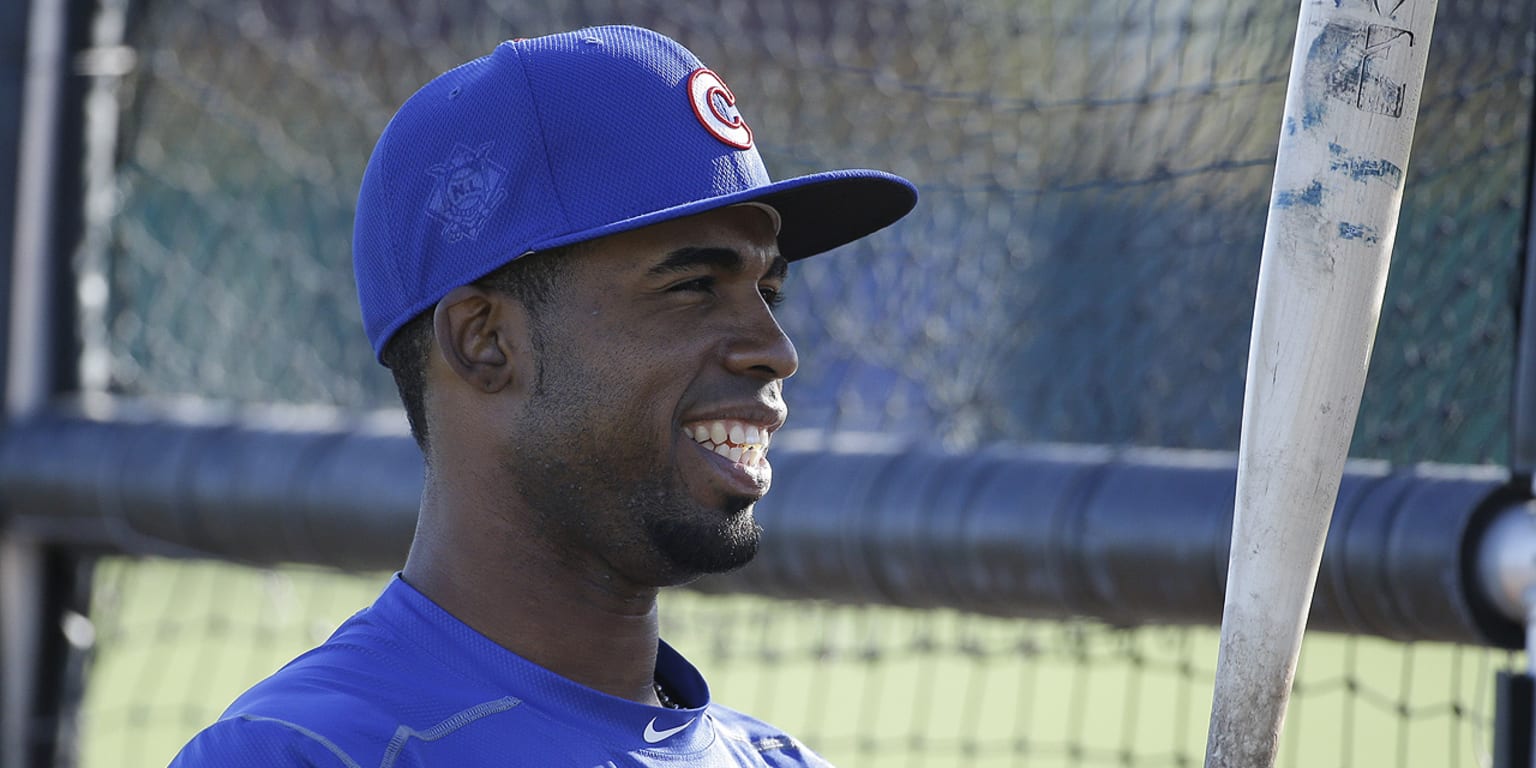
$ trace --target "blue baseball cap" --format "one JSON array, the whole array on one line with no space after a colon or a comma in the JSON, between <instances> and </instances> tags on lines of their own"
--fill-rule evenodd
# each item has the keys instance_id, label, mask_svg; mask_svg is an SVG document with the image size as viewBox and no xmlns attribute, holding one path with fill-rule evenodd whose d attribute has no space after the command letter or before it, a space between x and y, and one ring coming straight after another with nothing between
<instances>
[{"instance_id":1,"label":"blue baseball cap","mask_svg":"<svg viewBox=\"0 0 1536 768\"><path fill-rule=\"evenodd\" d=\"M918 194L910 181L875 170L836 170L774 182L768 175L731 89L682 45L656 32L635 27L609 26L499 44L491 54L458 66L429 82L404 103L379 138L365 171L357 203L353 243L354 269L365 329L378 357L396 330L456 287L473 282L520 256L736 204L756 203L778 213L780 252L791 261L832 249L890 225L914 208Z\"/></svg>"}]
</instances>

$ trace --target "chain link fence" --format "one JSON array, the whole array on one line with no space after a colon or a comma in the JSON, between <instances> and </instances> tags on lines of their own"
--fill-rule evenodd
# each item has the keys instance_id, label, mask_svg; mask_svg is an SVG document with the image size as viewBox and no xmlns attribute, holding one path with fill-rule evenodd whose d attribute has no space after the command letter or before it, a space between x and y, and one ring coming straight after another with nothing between
<instances>
[{"instance_id":1,"label":"chain link fence","mask_svg":"<svg viewBox=\"0 0 1536 768\"><path fill-rule=\"evenodd\" d=\"M350 275L350 219L356 188L373 141L396 105L438 71L490 50L498 40L602 22L638 22L683 40L731 81L773 172L780 177L841 165L888 168L916 180L924 195L918 211L898 228L797 268L784 320L808 358L792 388L798 426L923 433L963 447L1000 439L1230 449L1236 445L1251 301L1294 25L1294 8L1274 3L1021 2L709 3L228 3L202 0L184 4L148 3L129 12L139 67L127 78L108 271L110 386L126 392L374 406L393 404L394 391L361 339ZM1353 455L1411 461L1498 462L1506 452L1515 280L1522 222L1531 80L1531 7L1512 0L1452 4L1441 10L1384 317Z\"/></svg>"},{"instance_id":2,"label":"chain link fence","mask_svg":"<svg viewBox=\"0 0 1536 768\"><path fill-rule=\"evenodd\" d=\"M788 603L762 598L721 598L679 590L662 596L663 635L705 670L716 700L755 713L790 731L840 766L949 766L971 768L1098 766L1186 767L1201 765L1219 632L1214 628L1115 629L1092 623L1024 621L933 611ZM324 640L342 620L376 596L386 578L380 574L340 574L308 568L254 569L228 563L118 559L99 566L93 615L96 650L84 706L79 756L81 766L162 766L190 735L215 719L230 700L280 665ZM1514 655L1465 646L1397 643L1338 635L1314 635L1304 649L1278 762L1284 768L1327 766L1480 766L1488 765L1494 672L1516 662Z\"/></svg>"},{"instance_id":3,"label":"chain link fence","mask_svg":"<svg viewBox=\"0 0 1536 768\"><path fill-rule=\"evenodd\" d=\"M924 198L904 223L839 252L795 265L780 318L801 349L802 371L788 384L793 426L906 434L963 449L1000 441L1085 443L1232 450L1237 446L1249 322L1296 13L1292 3L1117 0L785 0L508 2L122 1L134 66L117 84L115 172L81 261L82 285L106 285L106 303L84 315L84 366L89 386L134 395L318 403L370 409L395 404L392 381L373 360L357 316L350 266L351 208L370 147L395 107L430 77L507 39L608 22L647 25L684 42L729 82L776 178L835 166L887 168L915 180ZM668 633L714 677L719 697L788 726L843 765L1195 765L1201 748L1214 635L1196 630L1111 630L1090 624L1052 625L681 595ZM1507 458L1517 293L1533 97L1536 9L1525 0L1472 0L1441 5L1384 315L1351 454L1400 462L1502 463ZM302 630L269 645L264 623L204 625L176 618L214 612L235 593L206 588L206 566L123 560L102 569L93 616L100 631L82 738L86 765L155 765L229 700L224 693L131 681L112 669L168 667L196 681L237 666L244 685L284 659L241 660L245 644L296 653L372 595L355 577L256 571L237 578L306 584L309 591L268 595ZM1294 765L1480 765L1492 668L1508 661L1494 652L1334 639L1322 652L1338 673L1302 674L1286 758ZM163 610L135 602L145 588L185 595ZM1058 677L1010 689L995 679L1034 674ZM905 698L916 710L887 717L879 702ZM813 716L821 705L854 713L848 723ZM1175 724L1145 717L1177 698ZM175 733L161 742L132 741L157 727ZM982 710L1015 715L993 720L949 716ZM849 627L855 642L815 645ZM1041 700L1003 706L1012 693Z\"/></svg>"}]
</instances>

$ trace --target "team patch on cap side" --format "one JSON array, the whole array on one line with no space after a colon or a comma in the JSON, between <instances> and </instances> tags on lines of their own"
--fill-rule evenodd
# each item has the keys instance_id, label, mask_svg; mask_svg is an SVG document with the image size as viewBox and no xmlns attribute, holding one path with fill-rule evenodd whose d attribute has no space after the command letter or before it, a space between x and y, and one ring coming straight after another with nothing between
<instances>
[{"instance_id":1,"label":"team patch on cap side","mask_svg":"<svg viewBox=\"0 0 1536 768\"><path fill-rule=\"evenodd\" d=\"M700 67L691 74L688 81L688 90L692 108L699 121L709 133L722 142L737 149L746 150L752 147L753 135L738 111L734 94L718 75L707 68Z\"/></svg>"},{"instance_id":2,"label":"team patch on cap side","mask_svg":"<svg viewBox=\"0 0 1536 768\"><path fill-rule=\"evenodd\" d=\"M437 179L426 205L426 211L444 223L442 235L449 242L476 238L492 212L507 196L503 184L507 170L489 158L494 142L488 142L475 149L456 143L449 159L430 167L427 171Z\"/></svg>"}]
</instances>

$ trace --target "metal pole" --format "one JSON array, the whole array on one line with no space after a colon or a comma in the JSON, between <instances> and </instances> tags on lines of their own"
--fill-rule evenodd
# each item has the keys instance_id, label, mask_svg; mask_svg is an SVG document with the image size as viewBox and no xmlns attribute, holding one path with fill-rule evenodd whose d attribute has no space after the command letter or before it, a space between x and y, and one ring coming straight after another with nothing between
<instances>
[{"instance_id":1,"label":"metal pole","mask_svg":"<svg viewBox=\"0 0 1536 768\"><path fill-rule=\"evenodd\" d=\"M1520 749L1514 750L1509 761L1510 766L1521 765L1536 768L1536 750L1532 749L1532 737L1536 730L1536 703L1532 699L1531 681L1536 679L1536 587L1528 587L1524 593L1524 602L1527 608L1525 622L1525 647L1527 655L1527 671L1519 677L1519 685L1510 685L1510 700L1498 702L1502 706L1509 707L1510 711L1504 718L1506 727L1514 731L1505 736L1506 740L1518 745Z\"/></svg>"},{"instance_id":2,"label":"metal pole","mask_svg":"<svg viewBox=\"0 0 1536 768\"><path fill-rule=\"evenodd\" d=\"M25 80L19 144L16 205L4 402L7 425L37 412L49 399L54 351L49 333L53 297L52 274L56 149L66 65L67 0L34 0L30 9ZM44 561L38 542L0 527L0 695L0 768L26 768L33 745L29 728L31 704L35 696Z\"/></svg>"},{"instance_id":3,"label":"metal pole","mask_svg":"<svg viewBox=\"0 0 1536 768\"><path fill-rule=\"evenodd\" d=\"M1532 679L1536 679L1536 507L1529 503L1507 509L1490 523L1477 547L1476 564L1480 591L1500 613L1509 616L1523 616L1528 667L1525 675L1513 675L1501 682L1504 689L1499 706L1507 710L1496 714L1504 733L1496 734L1495 750L1505 764L1498 768L1512 768L1516 765L1531 765L1536 768L1536 751L1531 750L1533 703L1530 699Z\"/></svg>"},{"instance_id":4,"label":"metal pole","mask_svg":"<svg viewBox=\"0 0 1536 768\"><path fill-rule=\"evenodd\" d=\"M1524 675L1502 674L1499 707L1512 710L1496 715L1503 730L1525 729L1523 733L1505 733L1498 737L1496 760L1504 760L1497 768L1510 768L1516 764L1528 764L1536 768L1536 749L1532 749L1536 710L1532 700L1532 681L1536 679L1536 586L1536 533L1529 514L1511 519L1501 532L1490 527L1481 554L1488 555L1493 548L1502 548L1506 555L1500 563L1507 571L1503 595L1506 599L1518 594L1520 606L1506 601L1502 607L1508 610L1523 606L1528 670ZM1527 134L1527 194L1525 209L1526 236L1521 263L1522 284L1511 411L1510 472L1528 482L1536 480L1536 129ZM1499 575L1484 568L1492 558L1485 556L1478 558L1486 586L1491 587L1500 583ZM1531 104L1531 117L1536 120L1536 99ZM1512 537L1507 543L1498 540L1505 535ZM1486 594L1497 595L1497 591L1485 590Z\"/></svg>"},{"instance_id":5,"label":"metal pole","mask_svg":"<svg viewBox=\"0 0 1536 768\"><path fill-rule=\"evenodd\" d=\"M33 414L45 404L50 394L53 351L46 332L53 314L51 276L53 261L54 194L56 183L56 148L66 67L65 46L67 0L34 0L30 19L26 83L22 116L18 185L25 194L18 194L12 267L13 277L10 300L9 335L10 356L5 370L5 412L8 422Z\"/></svg>"},{"instance_id":6,"label":"metal pole","mask_svg":"<svg viewBox=\"0 0 1536 768\"><path fill-rule=\"evenodd\" d=\"M1519 320L1511 410L1511 444L1510 469L1517 476L1531 477L1536 471L1536 130L1530 130L1527 137L1527 194L1525 216L1526 235L1521 264L1522 284L1518 313ZM1536 121L1536 99L1531 103L1531 118Z\"/></svg>"}]
</instances>

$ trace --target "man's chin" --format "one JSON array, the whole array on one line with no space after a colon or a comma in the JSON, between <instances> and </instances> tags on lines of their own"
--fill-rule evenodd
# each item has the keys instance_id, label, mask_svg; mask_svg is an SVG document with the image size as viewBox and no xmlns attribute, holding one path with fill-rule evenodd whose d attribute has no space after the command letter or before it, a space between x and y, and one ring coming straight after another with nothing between
<instances>
[{"instance_id":1,"label":"man's chin","mask_svg":"<svg viewBox=\"0 0 1536 768\"><path fill-rule=\"evenodd\" d=\"M751 501L724 519L707 523L668 519L654 522L650 527L651 542L673 568L681 583L690 582L702 576L730 572L746 565L757 555L762 532L751 513Z\"/></svg>"}]
</instances>

